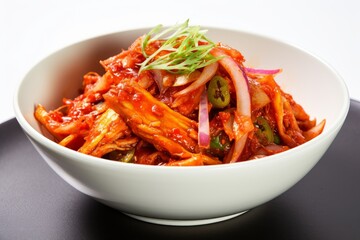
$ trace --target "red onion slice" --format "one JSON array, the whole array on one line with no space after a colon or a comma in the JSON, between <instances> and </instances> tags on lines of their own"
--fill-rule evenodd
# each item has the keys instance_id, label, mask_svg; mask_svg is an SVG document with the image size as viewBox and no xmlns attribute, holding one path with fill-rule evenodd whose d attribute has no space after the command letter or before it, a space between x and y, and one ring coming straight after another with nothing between
<instances>
[{"instance_id":1,"label":"red onion slice","mask_svg":"<svg viewBox=\"0 0 360 240\"><path fill-rule=\"evenodd\" d=\"M281 69L258 69L246 67L245 70L246 73L253 74L268 75L272 75L280 73L283 70Z\"/></svg>"},{"instance_id":2,"label":"red onion slice","mask_svg":"<svg viewBox=\"0 0 360 240\"><path fill-rule=\"evenodd\" d=\"M174 97L178 97L182 95L186 94L196 89L205 84L214 76L216 72L218 67L218 63L216 62L209 65L205 66L201 74L198 79L191 83L189 86L182 90L174 94Z\"/></svg>"},{"instance_id":3,"label":"red onion slice","mask_svg":"<svg viewBox=\"0 0 360 240\"><path fill-rule=\"evenodd\" d=\"M224 57L219 60L219 62L228 73L232 80L235 88L236 96L236 110L239 114L244 116L251 117L251 100L249 91L248 87L248 83L244 76L244 74L239 65L228 55L222 50L218 48L214 48L211 52L215 57ZM235 142L231 149L230 153L224 160L225 162L229 162L231 163L236 162L239 158L244 148L247 138L248 134L246 133L239 138L235 138Z\"/></svg>"},{"instance_id":4,"label":"red onion slice","mask_svg":"<svg viewBox=\"0 0 360 240\"><path fill-rule=\"evenodd\" d=\"M209 148L210 144L210 133L209 120L209 116L208 101L206 88L205 87L200 97L199 110L199 114L198 139L198 143L201 148Z\"/></svg>"},{"instance_id":5,"label":"red onion slice","mask_svg":"<svg viewBox=\"0 0 360 240\"><path fill-rule=\"evenodd\" d=\"M242 115L247 116L251 116L251 103L249 91L247 82L241 69L235 61L228 55L222 50L218 48L214 48L211 52L215 57L225 56L219 60L219 62L229 74L232 80L235 87L236 95L236 103L237 111Z\"/></svg>"}]
</instances>

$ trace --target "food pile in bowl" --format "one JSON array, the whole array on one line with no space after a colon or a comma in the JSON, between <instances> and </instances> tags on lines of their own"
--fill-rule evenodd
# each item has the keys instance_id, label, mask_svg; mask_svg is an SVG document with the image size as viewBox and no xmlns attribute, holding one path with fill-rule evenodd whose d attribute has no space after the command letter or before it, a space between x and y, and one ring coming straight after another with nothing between
<instances>
[{"instance_id":1,"label":"food pile in bowl","mask_svg":"<svg viewBox=\"0 0 360 240\"><path fill-rule=\"evenodd\" d=\"M47 110L40 103L36 106L35 117L51 133L59 144L85 154L117 161L154 165L175 166L191 166L230 163L255 159L279 153L300 145L321 134L325 125L325 119L318 123L293 99L292 95L284 91L276 82L276 75L281 73L281 69L256 69L247 66L245 58L239 50L220 42L214 43L205 36L206 31L202 30L197 26L191 26L186 22L164 30L159 27L153 29L147 34L141 36L134 41L129 48L100 62L106 72L102 74L90 70L83 78L83 86L79 95L72 99L64 98L62 104L55 109Z\"/></svg>"},{"instance_id":2,"label":"food pile in bowl","mask_svg":"<svg viewBox=\"0 0 360 240\"><path fill-rule=\"evenodd\" d=\"M132 217L148 222L169 225L197 225L219 222L235 217L280 195L300 181L319 161L341 129L348 112L350 101L346 86L340 76L329 66L318 58L301 49L280 41L252 33L209 27L207 31L186 21L168 28L160 27L129 30L96 37L66 47L52 54L35 65L22 80L15 94L14 103L16 118L31 142L50 167L64 180L81 192Z\"/></svg>"}]
</instances>

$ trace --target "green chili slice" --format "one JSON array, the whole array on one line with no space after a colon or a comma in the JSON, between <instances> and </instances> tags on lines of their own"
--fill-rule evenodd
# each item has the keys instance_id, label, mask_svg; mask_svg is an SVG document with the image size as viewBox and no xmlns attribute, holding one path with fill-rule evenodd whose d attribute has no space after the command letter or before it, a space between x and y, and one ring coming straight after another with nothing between
<instances>
[{"instance_id":1,"label":"green chili slice","mask_svg":"<svg viewBox=\"0 0 360 240\"><path fill-rule=\"evenodd\" d=\"M274 143L275 137L272 129L269 123L268 122L264 117L261 116L256 119L256 121L255 126L258 128L256 132L256 134L259 140L262 144L265 144Z\"/></svg>"},{"instance_id":2,"label":"green chili slice","mask_svg":"<svg viewBox=\"0 0 360 240\"><path fill-rule=\"evenodd\" d=\"M229 138L224 131L221 131L218 135L214 136L211 137L210 144L210 150L212 153L212 154L220 156L224 155L225 152L229 151L231 146L230 144L230 140Z\"/></svg>"},{"instance_id":3,"label":"green chili slice","mask_svg":"<svg viewBox=\"0 0 360 240\"><path fill-rule=\"evenodd\" d=\"M208 87L208 98L211 104L216 108L223 108L227 106L230 102L230 95L228 83L225 79L220 76L216 75L210 81Z\"/></svg>"}]
</instances>

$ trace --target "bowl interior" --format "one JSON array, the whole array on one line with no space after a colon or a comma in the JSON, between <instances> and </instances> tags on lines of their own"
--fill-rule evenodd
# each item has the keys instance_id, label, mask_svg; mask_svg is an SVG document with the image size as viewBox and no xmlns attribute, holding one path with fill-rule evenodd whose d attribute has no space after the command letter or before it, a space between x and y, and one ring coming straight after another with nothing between
<instances>
[{"instance_id":1,"label":"bowl interior","mask_svg":"<svg viewBox=\"0 0 360 240\"><path fill-rule=\"evenodd\" d=\"M317 57L299 48L268 37L255 34L227 29L212 28L208 27L208 37L215 42L221 42L239 50L244 56L246 60L245 65L251 67L269 69L280 68L284 70L275 78L284 90L293 96L296 101L303 106L310 116L315 118L319 121L325 118L327 123L324 131L333 131L338 124L343 122L349 107L349 97L345 83L333 69ZM93 71L102 74L104 71L99 61L115 55L125 49L137 38L150 30L145 28L109 34L83 41L64 48L54 53L34 66L25 77L17 90L15 98L15 113L21 125L29 131L37 130L32 132L39 137L41 132L40 126L33 116L35 105L40 103L48 110L56 108L60 105L63 98L72 98L77 95L82 83L82 76L88 72Z\"/></svg>"}]
</instances>

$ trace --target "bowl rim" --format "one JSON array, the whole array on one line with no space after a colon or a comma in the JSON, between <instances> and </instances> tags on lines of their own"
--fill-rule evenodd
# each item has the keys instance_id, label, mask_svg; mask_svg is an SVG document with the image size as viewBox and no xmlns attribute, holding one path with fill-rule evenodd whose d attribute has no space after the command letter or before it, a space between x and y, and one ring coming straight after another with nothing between
<instances>
[{"instance_id":1,"label":"bowl rim","mask_svg":"<svg viewBox=\"0 0 360 240\"><path fill-rule=\"evenodd\" d=\"M287 155L291 155L295 151L301 151L304 149L309 148L315 143L322 142L331 135L340 130L347 116L350 106L350 98L347 86L343 78L330 64L320 57L313 53L293 43L278 38L252 31L226 27L217 27L205 25L201 27L210 31L227 31L246 35L267 40L291 47L298 51L305 53L320 63L333 74L338 81L340 87L339 91L343 93L343 104L337 118L335 120L334 124L330 125L321 135L292 149L276 154L262 158L228 164L211 165L201 166L185 166L187 167L150 165L135 164L113 161L81 153L64 147L53 141L34 129L28 122L23 115L20 109L19 101L21 88L26 80L29 73L36 67L53 55L67 48L90 40L99 39L113 35L122 34L128 34L132 32L141 31L146 32L153 27L140 27L125 29L97 35L74 42L59 48L41 59L30 68L19 82L15 89L13 100L13 108L15 113L15 117L28 138L32 139L41 144L47 147L52 151L70 158L93 165L102 166L131 168L140 169L168 169L164 171L191 171L199 169L209 170L218 169L229 169L241 167L257 165L265 162L279 161L286 158Z\"/></svg>"}]
</instances>

